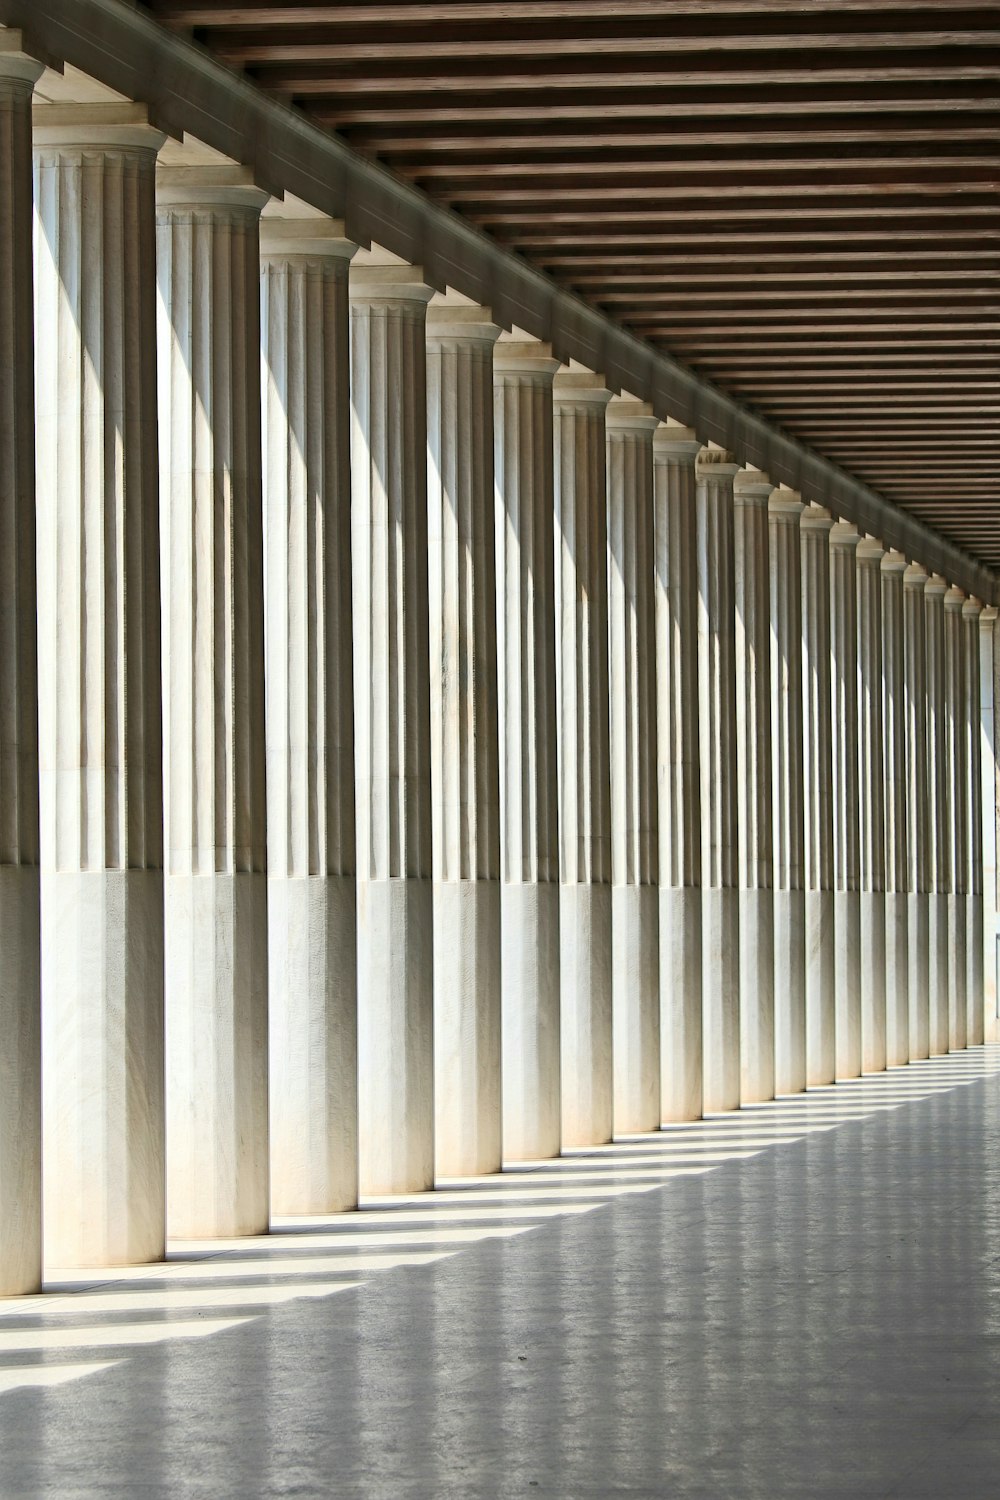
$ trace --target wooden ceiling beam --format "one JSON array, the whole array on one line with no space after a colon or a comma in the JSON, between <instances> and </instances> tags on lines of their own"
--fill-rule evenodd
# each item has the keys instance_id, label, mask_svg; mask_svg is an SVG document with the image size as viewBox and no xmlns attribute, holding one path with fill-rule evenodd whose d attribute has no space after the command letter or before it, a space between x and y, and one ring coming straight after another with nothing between
<instances>
[{"instance_id":1,"label":"wooden ceiling beam","mask_svg":"<svg viewBox=\"0 0 1000 1500\"><path fill-rule=\"evenodd\" d=\"M159 18L177 27L246 27L251 18L254 25L283 28L319 25L334 27L475 23L534 24L556 20L583 22L617 17L628 20L638 17L667 22L681 15L713 21L724 16L795 17L808 18L816 16L816 0L465 0L446 0L442 3L382 3L378 0L363 4L262 4L186 3L182 0L156 0L153 7ZM900 16L956 17L952 0L878 0L877 11ZM874 6L866 0L837 0L837 14L872 16ZM979 15L987 19L995 14L989 5L963 5L962 13Z\"/></svg>"}]
</instances>

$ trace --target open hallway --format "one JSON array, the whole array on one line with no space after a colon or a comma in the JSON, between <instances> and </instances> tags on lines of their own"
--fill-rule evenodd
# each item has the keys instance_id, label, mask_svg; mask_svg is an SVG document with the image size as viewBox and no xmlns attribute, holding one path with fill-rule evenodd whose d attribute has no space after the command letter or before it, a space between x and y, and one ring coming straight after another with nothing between
<instances>
[{"instance_id":1,"label":"open hallway","mask_svg":"<svg viewBox=\"0 0 1000 1500\"><path fill-rule=\"evenodd\" d=\"M535 1494L566 1500L616 1495L759 1499L984 1496L995 1492L1000 1430L993 1397L1000 1360L1000 1046L989 1045L873 1076L475 1180L455 1181L434 1193L370 1203L363 1212L282 1225L268 1238L172 1245L168 1264L107 1273L55 1274L44 1297L7 1303L0 1317L0 1495L10 1497L323 1495L501 1500Z\"/></svg>"}]
</instances>

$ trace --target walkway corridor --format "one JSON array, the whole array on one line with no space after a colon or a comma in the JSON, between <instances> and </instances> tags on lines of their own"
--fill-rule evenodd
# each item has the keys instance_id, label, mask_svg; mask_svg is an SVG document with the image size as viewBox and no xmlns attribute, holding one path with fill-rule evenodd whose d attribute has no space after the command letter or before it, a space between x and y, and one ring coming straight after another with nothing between
<instances>
[{"instance_id":1,"label":"walkway corridor","mask_svg":"<svg viewBox=\"0 0 1000 1500\"><path fill-rule=\"evenodd\" d=\"M0 1314L0 1496L247 1497L264 1494L396 1500L644 1497L752 1500L987 1497L1000 1487L1000 1046L982 1048L477 1181L245 1241L173 1245L169 1262L82 1286L60 1277L44 1297L5 1303Z\"/></svg>"}]
</instances>

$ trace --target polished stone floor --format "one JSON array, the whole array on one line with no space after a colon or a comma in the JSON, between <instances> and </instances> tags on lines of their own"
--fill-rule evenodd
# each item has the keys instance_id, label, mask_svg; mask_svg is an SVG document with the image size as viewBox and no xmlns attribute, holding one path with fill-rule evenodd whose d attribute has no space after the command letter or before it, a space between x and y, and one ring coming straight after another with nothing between
<instances>
[{"instance_id":1,"label":"polished stone floor","mask_svg":"<svg viewBox=\"0 0 1000 1500\"><path fill-rule=\"evenodd\" d=\"M0 1307L0 1496L86 1497L338 1496L394 1500L645 1497L762 1500L891 1497L985 1500L1000 1489L1000 1047L980 1049L494 1178L308 1225L288 1225L265 1241L173 1246L170 1264L111 1279L55 1276L48 1295Z\"/></svg>"}]
</instances>

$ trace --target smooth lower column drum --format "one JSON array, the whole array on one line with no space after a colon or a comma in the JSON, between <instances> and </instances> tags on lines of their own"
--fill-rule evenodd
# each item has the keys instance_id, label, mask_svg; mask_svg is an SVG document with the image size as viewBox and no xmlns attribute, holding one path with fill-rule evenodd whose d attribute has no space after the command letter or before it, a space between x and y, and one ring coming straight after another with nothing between
<instances>
[{"instance_id":1,"label":"smooth lower column drum","mask_svg":"<svg viewBox=\"0 0 1000 1500\"><path fill-rule=\"evenodd\" d=\"M114 106L41 106L35 116L35 235L41 804L43 883L43 1041L46 1258L56 1265L110 1265L159 1259L164 1252L163 831L155 305L155 161L163 136L148 126L142 107Z\"/></svg>"},{"instance_id":2,"label":"smooth lower column drum","mask_svg":"<svg viewBox=\"0 0 1000 1500\"><path fill-rule=\"evenodd\" d=\"M967 1046L980 1046L984 1041L983 896L983 817L980 730L980 685L979 662L981 601L971 598L964 604L962 618L963 650L965 669L965 728L968 800L967 805L966 990L967 1008Z\"/></svg>"},{"instance_id":3,"label":"smooth lower column drum","mask_svg":"<svg viewBox=\"0 0 1000 1500\"><path fill-rule=\"evenodd\" d=\"M558 366L548 346L502 336L494 350L494 424L502 887L501 910L503 1149L506 1160L543 1159L560 1154L560 988L558 798L554 585L553 378Z\"/></svg>"},{"instance_id":4,"label":"smooth lower column drum","mask_svg":"<svg viewBox=\"0 0 1000 1500\"><path fill-rule=\"evenodd\" d=\"M886 849L883 693L882 591L881 564L885 549L877 540L865 536L856 548L858 631L858 715L860 844L861 1010L862 1072L884 1071L886 1064Z\"/></svg>"},{"instance_id":5,"label":"smooth lower column drum","mask_svg":"<svg viewBox=\"0 0 1000 1500\"><path fill-rule=\"evenodd\" d=\"M591 372L563 368L554 379L554 457L558 722L559 726L562 1136L564 1145L600 1144L611 1138L613 1128L612 955L612 885L609 723L607 517L605 409L611 394Z\"/></svg>"},{"instance_id":6,"label":"smooth lower column drum","mask_svg":"<svg viewBox=\"0 0 1000 1500\"><path fill-rule=\"evenodd\" d=\"M268 877L268 940L270 1199L272 1214L330 1214L357 1203L357 997L354 733L350 496L350 393L348 265L355 248L329 219L280 219L270 204L261 221L262 462L264 515Z\"/></svg>"},{"instance_id":7,"label":"smooth lower column drum","mask_svg":"<svg viewBox=\"0 0 1000 1500\"><path fill-rule=\"evenodd\" d=\"M654 500L657 741L661 1078L661 1120L669 1123L700 1118L702 1111L702 1023L701 832L698 663L698 608L696 462L701 445L691 428L661 423L654 435Z\"/></svg>"},{"instance_id":8,"label":"smooth lower column drum","mask_svg":"<svg viewBox=\"0 0 1000 1500\"><path fill-rule=\"evenodd\" d=\"M739 812L740 1032L741 1073L740 1096L742 1103L765 1101L775 1096L775 915L773 885L772 754L768 500L773 486L759 470L745 467L734 480L735 602L737 685L737 732Z\"/></svg>"},{"instance_id":9,"label":"smooth lower column drum","mask_svg":"<svg viewBox=\"0 0 1000 1500\"><path fill-rule=\"evenodd\" d=\"M806 978L805 805L803 722L802 589L800 523L803 507L799 493L783 486L772 490L768 501L770 600L773 851L775 1094L797 1093L806 1088Z\"/></svg>"},{"instance_id":10,"label":"smooth lower column drum","mask_svg":"<svg viewBox=\"0 0 1000 1500\"><path fill-rule=\"evenodd\" d=\"M652 440L658 422L648 405L616 396L607 407L608 564L611 787L613 967L614 1129L622 1133L655 1130L660 1122L660 1036L656 698L655 569Z\"/></svg>"},{"instance_id":11,"label":"smooth lower column drum","mask_svg":"<svg viewBox=\"0 0 1000 1500\"><path fill-rule=\"evenodd\" d=\"M33 328L31 99L33 86L43 67L21 51L18 32L0 31L0 579L0 949L4 959L0 974L0 1267L0 1297L38 1291L42 1271L40 925L38 776L34 377Z\"/></svg>"},{"instance_id":12,"label":"smooth lower column drum","mask_svg":"<svg viewBox=\"0 0 1000 1500\"><path fill-rule=\"evenodd\" d=\"M433 933L427 491L426 304L432 294L417 268L357 257L350 272L352 335L352 436L351 451L358 844L359 1035L359 1155L361 1194L418 1191L434 1184Z\"/></svg>"},{"instance_id":13,"label":"smooth lower column drum","mask_svg":"<svg viewBox=\"0 0 1000 1500\"><path fill-rule=\"evenodd\" d=\"M834 866L830 592L830 512L812 504L804 509L800 522L802 602L802 671L804 759L806 1006L806 1065L808 1086L832 1084L836 1075L836 1028L834 894Z\"/></svg>"},{"instance_id":14,"label":"smooth lower column drum","mask_svg":"<svg viewBox=\"0 0 1000 1500\"><path fill-rule=\"evenodd\" d=\"M931 834L931 788L928 746L928 691L925 640L925 588L929 578L924 568L911 563L903 573L906 774L906 822L908 937L909 944L908 987L909 1055L911 1061L927 1059L930 1047L930 995L931 973L930 914L933 874L933 848Z\"/></svg>"},{"instance_id":15,"label":"smooth lower column drum","mask_svg":"<svg viewBox=\"0 0 1000 1500\"><path fill-rule=\"evenodd\" d=\"M698 661L702 837L702 933L703 1109L707 1113L737 1108L740 1102L740 962L735 620L734 479L740 467L724 450L703 449L697 463Z\"/></svg>"},{"instance_id":16,"label":"smooth lower column drum","mask_svg":"<svg viewBox=\"0 0 1000 1500\"><path fill-rule=\"evenodd\" d=\"M168 1221L172 1235L202 1237L254 1234L266 1229L269 1215L267 1025L267 917L262 495L261 491L259 217L265 198L242 168L170 166L157 174L162 552L163 556L166 767L166 944Z\"/></svg>"},{"instance_id":17,"label":"smooth lower column drum","mask_svg":"<svg viewBox=\"0 0 1000 1500\"><path fill-rule=\"evenodd\" d=\"M861 1003L861 926L858 712L858 660L856 551L860 538L855 526L839 521L830 532L831 610L831 658L834 840L834 914L836 1006L836 1078L856 1078L863 1070Z\"/></svg>"},{"instance_id":18,"label":"smooth lower column drum","mask_svg":"<svg viewBox=\"0 0 1000 1500\"><path fill-rule=\"evenodd\" d=\"M903 1066L910 1060L909 995L910 940L908 878L907 778L905 644L904 575L907 560L900 552L888 551L881 563L882 627L882 677L885 789L884 812L885 817L886 1061L887 1067Z\"/></svg>"},{"instance_id":19,"label":"smooth lower column drum","mask_svg":"<svg viewBox=\"0 0 1000 1500\"><path fill-rule=\"evenodd\" d=\"M962 617L967 595L960 588L947 589L944 600L944 630L946 761L945 837L949 845L950 880L947 909L948 935L948 1049L954 1051L967 1046L967 931L969 774L967 731L967 667Z\"/></svg>"},{"instance_id":20,"label":"smooth lower column drum","mask_svg":"<svg viewBox=\"0 0 1000 1500\"><path fill-rule=\"evenodd\" d=\"M925 626L924 637L925 659L928 836L929 910L929 1054L944 1055L949 1051L949 895L952 886L951 845L948 824L950 805L944 604L948 584L936 573L924 585Z\"/></svg>"},{"instance_id":21,"label":"smooth lower column drum","mask_svg":"<svg viewBox=\"0 0 1000 1500\"><path fill-rule=\"evenodd\" d=\"M501 1163L501 925L496 583L494 511L493 346L500 331L484 308L444 302L430 304L427 315L428 468L431 728L434 868L434 994L435 1156L439 1176L475 1175L498 1170Z\"/></svg>"}]
</instances>

